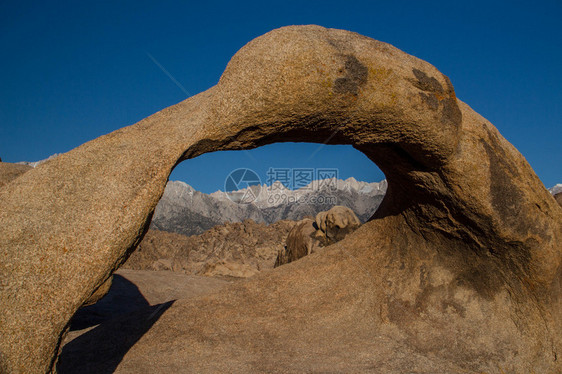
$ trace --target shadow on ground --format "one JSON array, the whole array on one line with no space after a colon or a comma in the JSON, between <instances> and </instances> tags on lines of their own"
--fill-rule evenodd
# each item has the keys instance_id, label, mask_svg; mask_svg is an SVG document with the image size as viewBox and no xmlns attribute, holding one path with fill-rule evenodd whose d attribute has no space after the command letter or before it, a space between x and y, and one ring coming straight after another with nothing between
<instances>
[{"instance_id":1,"label":"shadow on ground","mask_svg":"<svg viewBox=\"0 0 562 374\"><path fill-rule=\"evenodd\" d=\"M95 304L79 309L73 317L71 321L70 331L79 330L94 326L124 314L128 314L143 308L150 306L150 304L142 294L136 285L121 275L114 274L112 284L108 293L100 300Z\"/></svg>"},{"instance_id":2,"label":"shadow on ground","mask_svg":"<svg viewBox=\"0 0 562 374\"><path fill-rule=\"evenodd\" d=\"M70 331L79 330L98 325L67 343L63 348L57 364L57 370L59 374L81 373L104 374L113 373L128 351L152 326L168 308L172 305L174 300L151 306L139 290L137 286L122 276L115 274L111 288L107 295L96 304L80 309L72 319Z\"/></svg>"}]
</instances>

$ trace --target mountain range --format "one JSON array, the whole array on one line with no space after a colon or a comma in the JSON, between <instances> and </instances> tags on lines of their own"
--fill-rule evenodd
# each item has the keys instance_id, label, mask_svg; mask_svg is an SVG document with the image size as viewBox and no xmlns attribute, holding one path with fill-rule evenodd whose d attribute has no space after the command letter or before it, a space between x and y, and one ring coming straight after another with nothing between
<instances>
[{"instance_id":1,"label":"mountain range","mask_svg":"<svg viewBox=\"0 0 562 374\"><path fill-rule=\"evenodd\" d=\"M338 179L317 180L297 190L290 190L280 182L275 182L271 185L255 185L229 192L218 191L208 194L196 190L185 182L179 181L169 181L162 197L155 210L150 228L187 235L197 235L213 227L224 223L241 222L247 219L251 219L258 223L270 224L282 220L299 220L308 216L315 216L318 212L327 210L336 205L344 205L353 210L362 222L366 222L378 208L384 196L387 186L386 180L371 183L359 181L352 177L344 180ZM55 154L46 159L34 162L17 162L34 167L59 155ZM562 183L547 189L554 195L562 192ZM247 203L236 202L241 200Z\"/></svg>"},{"instance_id":2,"label":"mountain range","mask_svg":"<svg viewBox=\"0 0 562 374\"><path fill-rule=\"evenodd\" d=\"M227 193L222 191L206 194L196 190L185 182L177 181L169 181L164 193L155 210L151 225L155 229L189 235L199 234L217 225L229 222L241 222L247 219L251 219L258 223L270 224L282 220L299 220L307 216L315 216L318 212L327 210L336 205L344 205L353 210L362 222L367 221L377 209L384 196L387 186L386 180L371 183L358 181L352 177L345 180L337 179L313 181L308 185L296 190L287 189L279 181L269 185L256 185ZM246 203L239 203L240 196L252 196L253 201Z\"/></svg>"}]
</instances>

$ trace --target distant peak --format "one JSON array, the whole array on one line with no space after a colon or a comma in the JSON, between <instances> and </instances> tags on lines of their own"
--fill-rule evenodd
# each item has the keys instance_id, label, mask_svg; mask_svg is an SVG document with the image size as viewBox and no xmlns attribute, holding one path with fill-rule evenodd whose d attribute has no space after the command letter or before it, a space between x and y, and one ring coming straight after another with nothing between
<instances>
[{"instance_id":1,"label":"distant peak","mask_svg":"<svg viewBox=\"0 0 562 374\"><path fill-rule=\"evenodd\" d=\"M28 165L32 167L35 167L58 156L61 154L59 153L55 153L47 158L37 161L27 162L29 161L24 161L16 162L16 164Z\"/></svg>"}]
</instances>

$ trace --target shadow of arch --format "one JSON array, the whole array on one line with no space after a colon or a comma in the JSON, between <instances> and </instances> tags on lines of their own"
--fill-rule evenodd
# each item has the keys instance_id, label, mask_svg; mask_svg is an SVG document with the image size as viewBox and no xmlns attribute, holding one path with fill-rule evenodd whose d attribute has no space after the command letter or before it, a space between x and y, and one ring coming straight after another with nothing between
<instances>
[{"instance_id":1,"label":"shadow of arch","mask_svg":"<svg viewBox=\"0 0 562 374\"><path fill-rule=\"evenodd\" d=\"M134 312L122 315L105 322L76 338L64 346L57 364L57 372L61 374L72 374L77 373L90 374L108 374L113 373L128 351L153 325L175 301L170 301L157 305L144 307Z\"/></svg>"},{"instance_id":2,"label":"shadow of arch","mask_svg":"<svg viewBox=\"0 0 562 374\"><path fill-rule=\"evenodd\" d=\"M131 313L137 310L151 306L135 284L119 274L114 274L112 284L107 294L95 304L80 308L72 318L70 326L70 331L79 330L103 323L119 316L119 315Z\"/></svg>"}]
</instances>

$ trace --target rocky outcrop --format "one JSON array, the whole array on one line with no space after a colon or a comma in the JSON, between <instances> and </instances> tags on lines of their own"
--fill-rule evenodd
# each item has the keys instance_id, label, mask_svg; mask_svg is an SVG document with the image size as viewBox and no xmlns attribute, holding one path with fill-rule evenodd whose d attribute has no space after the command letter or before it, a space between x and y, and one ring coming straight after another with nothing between
<instances>
[{"instance_id":1,"label":"rocky outcrop","mask_svg":"<svg viewBox=\"0 0 562 374\"><path fill-rule=\"evenodd\" d=\"M319 231L315 237L318 238L322 241L324 245L329 245L337 242L345 238L345 236L354 231L361 225L361 222L351 209L343 206L336 206L325 212L321 212L316 215L315 222Z\"/></svg>"},{"instance_id":2,"label":"rocky outcrop","mask_svg":"<svg viewBox=\"0 0 562 374\"><path fill-rule=\"evenodd\" d=\"M314 252L318 248L333 244L345 238L345 236L356 230L361 224L358 218L351 209L343 206L335 206L327 211L319 212L314 219L306 218L298 222L289 233L287 238L285 247L279 251L276 259L275 266L276 267L295 261Z\"/></svg>"},{"instance_id":3,"label":"rocky outcrop","mask_svg":"<svg viewBox=\"0 0 562 374\"><path fill-rule=\"evenodd\" d=\"M314 236L317 231L317 228L314 221L308 217L296 223L287 236L286 244L283 248L279 250L274 266L277 267L297 260L314 252L314 250L322 245Z\"/></svg>"},{"instance_id":4,"label":"rocky outcrop","mask_svg":"<svg viewBox=\"0 0 562 374\"><path fill-rule=\"evenodd\" d=\"M201 234L188 237L178 234L155 230L149 230L137 249L122 267L138 270L170 270L195 275L217 276L243 278L252 276L263 270L273 268L277 253L282 247L289 232L296 222L290 221L280 221L270 225L260 224L249 219L241 222L219 225Z\"/></svg>"},{"instance_id":5,"label":"rocky outcrop","mask_svg":"<svg viewBox=\"0 0 562 374\"><path fill-rule=\"evenodd\" d=\"M161 270L182 271L187 266L189 254L193 247L189 237L180 234L150 229L146 234L136 250L121 267L136 270Z\"/></svg>"},{"instance_id":6,"label":"rocky outcrop","mask_svg":"<svg viewBox=\"0 0 562 374\"><path fill-rule=\"evenodd\" d=\"M94 140L26 172L0 189L0 331L1 371L39 373L53 369L64 331L76 310L121 265L140 242L173 167L180 161L213 151L252 148L279 141L303 141L351 144L376 163L388 178L388 192L373 219L325 251L228 286L211 295L173 302L138 338L119 365L120 372L130 372L141 365L146 372L176 372L187 365L192 372L304 372L399 372L415 370L421 372L557 372L561 370L562 334L561 269L562 211L523 157L490 123L457 98L450 80L431 65L386 44L350 32L310 26L280 28L250 42L233 57L216 86L137 123Z\"/></svg>"}]
</instances>

